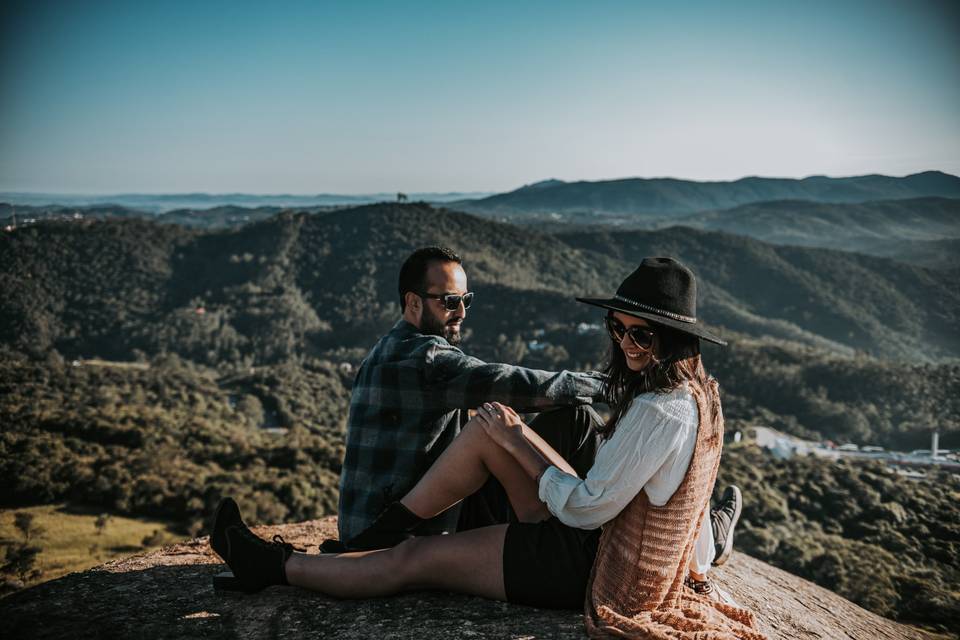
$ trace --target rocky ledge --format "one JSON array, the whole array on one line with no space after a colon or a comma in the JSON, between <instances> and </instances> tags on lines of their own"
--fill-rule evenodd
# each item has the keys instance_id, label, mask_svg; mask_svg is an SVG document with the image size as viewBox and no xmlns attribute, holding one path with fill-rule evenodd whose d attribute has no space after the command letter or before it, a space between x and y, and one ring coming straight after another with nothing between
<instances>
[{"instance_id":1,"label":"rocky ledge","mask_svg":"<svg viewBox=\"0 0 960 640\"><path fill-rule=\"evenodd\" d=\"M209 548L207 538L199 538L117 561L33 587L0 600L0 617L4 638L288 638L298 640L309 637L356 639L381 638L450 638L577 639L585 637L580 612L537 609L447 593L425 592L375 600L342 601L290 587L272 587L256 595L220 594L211 589L212 576L225 568ZM869 640L905 639L930 640L940 637L877 616L827 590L740 553L735 553L726 566L713 572L715 580L742 605L754 610L771 639L822 639L849 638ZM296 524L255 528L263 536L281 535L289 542L315 549L318 541L336 534L335 517Z\"/></svg>"}]
</instances>

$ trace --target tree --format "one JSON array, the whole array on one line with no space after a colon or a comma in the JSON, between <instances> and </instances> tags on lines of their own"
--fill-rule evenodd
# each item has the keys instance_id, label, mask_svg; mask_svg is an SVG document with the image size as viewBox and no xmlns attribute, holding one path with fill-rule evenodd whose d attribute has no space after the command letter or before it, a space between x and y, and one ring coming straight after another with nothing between
<instances>
[{"instance_id":1,"label":"tree","mask_svg":"<svg viewBox=\"0 0 960 640\"><path fill-rule=\"evenodd\" d=\"M3 574L12 575L17 575L22 582L39 577L41 572L35 568L37 557L41 551L40 547L23 543L6 544L4 564L0 570Z\"/></svg>"},{"instance_id":2,"label":"tree","mask_svg":"<svg viewBox=\"0 0 960 640\"><path fill-rule=\"evenodd\" d=\"M23 535L25 543L29 543L32 538L38 537L44 533L45 529L41 526L35 523L35 514L27 512L16 512L14 515L14 526Z\"/></svg>"},{"instance_id":3,"label":"tree","mask_svg":"<svg viewBox=\"0 0 960 640\"><path fill-rule=\"evenodd\" d=\"M264 411L262 403L256 396L249 394L244 394L238 399L236 407L237 411L248 418L251 424L258 426L264 421Z\"/></svg>"},{"instance_id":4,"label":"tree","mask_svg":"<svg viewBox=\"0 0 960 640\"><path fill-rule=\"evenodd\" d=\"M96 531L98 536L102 534L111 518L110 514L105 513L101 513L97 518L94 524Z\"/></svg>"}]
</instances>

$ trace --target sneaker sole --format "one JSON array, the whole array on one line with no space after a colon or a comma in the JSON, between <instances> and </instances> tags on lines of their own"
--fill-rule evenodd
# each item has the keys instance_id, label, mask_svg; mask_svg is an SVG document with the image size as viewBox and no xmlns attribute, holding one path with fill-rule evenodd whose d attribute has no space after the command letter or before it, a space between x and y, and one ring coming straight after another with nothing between
<instances>
[{"instance_id":1,"label":"sneaker sole","mask_svg":"<svg viewBox=\"0 0 960 640\"><path fill-rule=\"evenodd\" d=\"M731 520L730 529L730 533L720 554L714 560L712 564L715 566L719 566L725 563L731 554L733 549L733 537L732 533L735 528L741 514L742 508L742 493L738 487L731 485L734 490L734 494L736 498L736 508Z\"/></svg>"}]
</instances>

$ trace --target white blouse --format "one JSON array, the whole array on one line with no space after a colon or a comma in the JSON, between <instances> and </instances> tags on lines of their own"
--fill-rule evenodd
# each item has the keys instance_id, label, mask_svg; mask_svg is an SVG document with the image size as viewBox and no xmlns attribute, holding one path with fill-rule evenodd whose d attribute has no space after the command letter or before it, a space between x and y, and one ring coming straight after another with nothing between
<instances>
[{"instance_id":1,"label":"white blouse","mask_svg":"<svg viewBox=\"0 0 960 640\"><path fill-rule=\"evenodd\" d=\"M584 479L568 474L553 465L544 472L539 482L539 496L550 512L566 525L584 529L597 528L616 517L641 490L645 491L651 503L656 506L663 506L678 488L684 477L695 447L699 417L696 402L685 384L669 393L645 393L634 399L609 439L601 441L594 463ZM715 553L712 530L707 509L689 566L702 575L709 569Z\"/></svg>"}]
</instances>

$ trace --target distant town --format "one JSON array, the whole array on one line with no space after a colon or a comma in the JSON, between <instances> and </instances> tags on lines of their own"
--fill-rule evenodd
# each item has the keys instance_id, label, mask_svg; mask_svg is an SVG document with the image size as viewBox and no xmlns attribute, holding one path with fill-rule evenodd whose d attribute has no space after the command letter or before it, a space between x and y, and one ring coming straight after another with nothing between
<instances>
[{"instance_id":1,"label":"distant town","mask_svg":"<svg viewBox=\"0 0 960 640\"><path fill-rule=\"evenodd\" d=\"M931 449L919 449L908 452L890 451L878 446L850 443L838 445L829 440L821 442L806 440L763 426L751 426L744 430L735 432L732 437L734 442L745 440L753 442L779 459L810 455L833 460L844 459L866 459L883 460L901 475L913 479L922 479L926 477L928 468L935 467L960 473L960 452L939 448L939 433L935 431L931 436Z\"/></svg>"}]
</instances>

